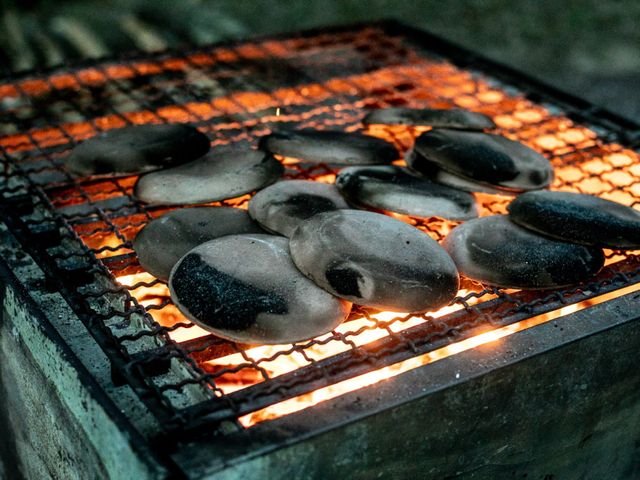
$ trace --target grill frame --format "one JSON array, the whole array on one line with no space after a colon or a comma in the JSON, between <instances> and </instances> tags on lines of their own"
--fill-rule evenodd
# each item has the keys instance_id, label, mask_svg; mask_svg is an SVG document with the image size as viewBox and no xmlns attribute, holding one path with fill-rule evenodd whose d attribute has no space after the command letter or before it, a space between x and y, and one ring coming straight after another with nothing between
<instances>
[{"instance_id":1,"label":"grill frame","mask_svg":"<svg viewBox=\"0 0 640 480\"><path fill-rule=\"evenodd\" d=\"M497 478L522 475L537 478L556 474L557 478L635 478L640 472L637 450L640 440L640 407L636 394L640 384L634 357L640 346L640 319L636 306L640 296L637 292L510 336L495 346L469 350L378 384L347 394L304 411L240 431L227 424L224 437L206 428L186 441L170 442L160 437L146 435L147 443L126 422L140 422L132 405L121 401L124 392L100 381L95 386L96 370L84 377L92 396L115 418L142 462L165 466L137 478L334 478L349 472L351 478L367 479L374 475L440 478L464 473L463 478ZM44 277L33 276L33 269L19 247L3 248L3 259L15 272L28 271L29 276L8 273L2 293L17 292L19 304L31 308L33 317L14 319L21 322L11 328L12 318L3 318L4 327L17 329L26 324L40 326L50 332L56 345L76 344L72 351L66 348L65 360L77 365L76 356L84 359L80 367L95 363L96 352L79 352L72 311L61 320L68 326L60 330L60 317L42 315L44 307L51 313L50 293L34 307L32 298L50 290ZM44 428L64 431L64 425L47 424L47 417L34 417L31 424L46 423ZM80 457L71 467L75 473L85 459ZM519 401L514 404L511 392L520 388ZM104 465L94 465L96 475L104 473ZM60 373L57 361L52 364L54 377ZM82 345L92 341L87 330ZM460 408L461 399L473 399ZM604 391L608 402L599 402ZM483 417L483 423L469 420Z\"/></svg>"},{"instance_id":2,"label":"grill frame","mask_svg":"<svg viewBox=\"0 0 640 480\"><path fill-rule=\"evenodd\" d=\"M240 411L231 406L226 410L209 411L208 404L178 412L166 404L158 390L150 387L147 381L148 376L167 370L166 358L156 358L144 368L138 363L131 369L131 358L126 352L122 352L119 343L105 324L93 314L87 311L82 298L78 296L77 286L88 280L92 280L91 270L95 265L62 275L59 269L41 249L43 245L55 245L60 239L59 230L70 228L64 218L56 215L52 221L42 222L43 228L35 234L16 214L28 212L33 207L31 195L35 195L42 206L53 207L43 189L32 185L29 189L30 193L5 200L3 204L10 213L4 219L27 251L45 271L53 287L62 293L84 323L89 327L97 341L109 355L113 364L114 383L128 382L141 397L163 426L164 430L161 436L166 439L177 434L184 435L188 438L195 433L219 425L221 421L236 418ZM514 85L531 100L537 103L550 103L560 108L568 117L581 123L601 127L607 134L604 139L610 142L617 142L630 148L637 148L640 143L640 127L588 103L532 80L513 70L453 45L436 37L395 22L385 22L374 25L393 35L401 34L421 44L429 44L428 49L459 67L467 70L476 71L509 85ZM549 302L509 318L509 322L566 304L566 298L561 297ZM349 26L334 29L305 32L302 36L311 37L320 34L355 31L363 26ZM603 293L620 285L629 285L630 279L623 277L614 277L609 285L602 285L598 293ZM453 337L437 330L435 334L443 338L441 342L425 342L428 350L451 341ZM385 364L401 359L407 352L406 348L395 357L386 355ZM261 41L291 38L291 34L267 37ZM413 343L410 349L417 348L410 354L423 353ZM617 309L618 299L610 302L610 308ZM251 404L249 410L256 410L261 405ZM178 356L180 360L189 363L189 358ZM467 330L464 335L472 335L474 330ZM32 74L21 74L18 78L25 78ZM418 339L423 337L424 331L420 331ZM492 308L491 304L483 305L487 308ZM456 332L455 327L447 333ZM632 264L629 271L635 271ZM458 335L453 338L463 338Z\"/></svg>"}]
</instances>

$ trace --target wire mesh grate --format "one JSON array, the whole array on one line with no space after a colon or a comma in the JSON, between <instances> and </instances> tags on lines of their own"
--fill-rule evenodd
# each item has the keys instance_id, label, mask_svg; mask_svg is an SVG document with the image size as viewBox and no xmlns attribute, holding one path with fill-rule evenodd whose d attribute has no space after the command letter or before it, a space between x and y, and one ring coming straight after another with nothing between
<instances>
[{"instance_id":1,"label":"wire mesh grate","mask_svg":"<svg viewBox=\"0 0 640 480\"><path fill-rule=\"evenodd\" d=\"M258 138L278 127L356 130L390 140L404 153L423 128L363 126L360 121L369 109L394 106L471 109L493 117L499 134L521 141L547 156L556 170L554 189L591 193L635 207L640 203L640 164L636 151L621 144L623 130L606 123L575 121L575 114L584 112L550 96L535 99L526 85L493 74L492 65L462 68L438 51L440 44L423 44L391 29L374 26L320 33L100 63L86 67L68 67L48 74L9 79L0 85L0 141L4 170L0 183L5 200L26 194L36 199L35 208L19 219L30 234L54 233L55 240L42 247L44 260L53 266L88 326L102 332L115 368L124 381L134 382L152 411L175 428L249 415L263 408L414 357L487 328L501 326L585 300L640 281L637 252L606 251L607 266L591 283L557 291L517 291L494 288L467 281L450 307L420 315L405 315L356 307L345 324L323 336L298 344L266 347L234 344L211 335L185 319L171 302L166 284L141 271L131 242L140 229L169 208L146 206L131 196L136 177L76 179L65 170L64 158L76 143L103 130L140 123L191 122L210 137L213 146L229 144L256 145ZM332 183L338 170L330 165L308 165L283 157L287 177ZM457 223L435 218L426 220L397 216L440 241ZM483 215L504 213L509 197L479 194ZM245 208L251 195L212 204ZM251 424L278 415L251 417Z\"/></svg>"}]
</instances>

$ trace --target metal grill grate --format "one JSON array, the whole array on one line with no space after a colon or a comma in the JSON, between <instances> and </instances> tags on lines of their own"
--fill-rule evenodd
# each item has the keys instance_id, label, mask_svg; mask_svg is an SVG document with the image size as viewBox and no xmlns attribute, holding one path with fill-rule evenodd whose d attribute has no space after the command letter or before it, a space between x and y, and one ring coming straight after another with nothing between
<instances>
[{"instance_id":1,"label":"metal grill grate","mask_svg":"<svg viewBox=\"0 0 640 480\"><path fill-rule=\"evenodd\" d=\"M32 73L0 83L0 143L4 172L0 178L0 194L8 218L33 256L39 261L111 358L115 382L129 382L169 432L243 417L246 425L283 413L251 413L295 396L312 405L314 391L396 363L491 328L509 324L619 289L640 281L640 263L635 252L606 251L608 264L593 282L565 290L526 292L489 288L467 281L450 307L423 315L401 315L356 308L347 321L332 333L303 343L266 348L235 344L208 334L182 317L170 301L166 284L141 271L130 242L146 223L169 209L145 206L131 197L135 176L84 181L72 178L64 168L64 158L76 143L100 131L137 123L191 122L208 134L214 146L232 143L256 144L256 139L277 127L303 127L363 130L360 120L369 109L390 106L466 108L490 115L498 125L498 133L517 139L548 156L557 172L553 189L591 193L633 206L640 205L640 163L634 148L640 138L639 129L581 102L558 94L430 36L411 32L393 23L199 49L184 53L171 52L138 58L118 59L89 66L70 66L44 74ZM328 165L304 165L284 158L287 177L332 182L337 172ZM365 132L388 139L405 152L421 129L401 127L369 127ZM435 219L424 221L401 217L440 241L457 223ZM484 215L504 213L509 198L478 194ZM219 203L246 209L247 196Z\"/></svg>"}]
</instances>

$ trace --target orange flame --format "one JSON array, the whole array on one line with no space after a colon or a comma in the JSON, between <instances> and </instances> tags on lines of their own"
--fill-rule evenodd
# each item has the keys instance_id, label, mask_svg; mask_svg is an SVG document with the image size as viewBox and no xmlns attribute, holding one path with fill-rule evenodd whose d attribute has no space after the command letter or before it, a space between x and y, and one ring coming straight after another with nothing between
<instances>
[{"instance_id":1,"label":"orange flame","mask_svg":"<svg viewBox=\"0 0 640 480\"><path fill-rule=\"evenodd\" d=\"M245 427L249 427L261 422L274 419L306 409L317 404L383 381L420 367L477 347L485 346L521 331L556 319L629 293L640 290L640 283L616 291L596 297L512 324L476 335L466 339L435 350L359 376L321 388L306 394L283 401L239 418L240 423Z\"/></svg>"},{"instance_id":2,"label":"orange flame","mask_svg":"<svg viewBox=\"0 0 640 480\"><path fill-rule=\"evenodd\" d=\"M255 141L252 135L267 133L278 122L294 122L301 128L340 128L356 131L365 109L397 105L412 107L450 108L460 106L490 115L498 126L496 132L524 142L551 159L556 173L553 189L591 193L635 207L640 197L640 160L638 154L615 144L603 144L593 131L555 114L521 96L511 96L447 62L425 60L416 55L409 64L391 66L319 83L277 89L272 92L239 91L202 101L99 117L90 122L61 122L60 128L34 128L28 134L21 132L0 138L0 145L12 153L67 144L70 136L77 141L95 134L96 128L109 129L124 126L124 118L134 123L150 123L164 120L198 122L206 129L217 129L213 146L243 140ZM292 349L293 345L247 346L231 345L231 350L199 363L204 370L222 373L215 378L216 385L226 394L265 381L256 368L256 363L271 378L289 373L314 361L325 359L428 321L425 317L387 312L380 313L352 320L338 327L335 334L345 336L352 344L339 341L324 342L332 333L306 343L304 349ZM239 419L246 426L291 413L461 352L499 341L519 331L625 293L623 290L478 335L420 356L403 361L271 406ZM112 78L127 79L136 75L136 71L150 73L168 70L187 70L192 65L212 65L221 60L233 62L241 55L251 58L262 57L266 48L274 58L291 55L294 43L275 41L257 45L249 44L239 49L218 48L211 53L192 54L188 59L168 58L158 62L108 66L107 73ZM112 248L98 254L103 258L132 252L123 246L122 236L130 241L148 219L131 216L110 220L122 235L117 237L103 220L73 226L91 249ZM211 334L187 320L172 303L148 312L160 325L173 328L168 335L179 344ZM54 87L75 86L79 80L88 85L103 83L107 80L104 73L94 68L78 70L77 75L62 74L52 77L50 82L26 79L19 87L30 95L40 95ZM132 295L145 307L159 306L170 297L166 284L133 287L140 282L152 282L155 278L145 273L117 277L120 284L130 286ZM366 133L391 141L401 150L409 149L417 135L430 128L372 125L364 128ZM324 168L306 169L297 159L279 158L287 169L287 177L334 183L336 171ZM110 179L84 186L92 202L131 193L135 177L119 181L119 190ZM439 239L443 238L457 223L437 219L419 220L401 215L393 215ZM504 213L510 198L501 196L477 194L483 215ZM85 202L85 198L63 191L51 197L56 207ZM0 85L0 96L20 96L18 89L11 85ZM249 195L224 203L239 208L247 208ZM430 314L439 317L462 307L455 305ZM484 302L493 296L470 297L469 304ZM304 113L292 114L289 105L305 106ZM608 265L625 257L608 252ZM350 98L334 105L326 101L342 97ZM462 290L458 295L465 296L469 291Z\"/></svg>"}]
</instances>

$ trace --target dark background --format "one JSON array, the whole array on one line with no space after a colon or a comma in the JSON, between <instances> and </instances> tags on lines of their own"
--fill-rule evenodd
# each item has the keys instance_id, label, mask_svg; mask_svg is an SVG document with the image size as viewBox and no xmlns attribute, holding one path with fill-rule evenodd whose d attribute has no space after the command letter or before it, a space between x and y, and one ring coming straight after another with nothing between
<instances>
[{"instance_id":1,"label":"dark background","mask_svg":"<svg viewBox=\"0 0 640 480\"><path fill-rule=\"evenodd\" d=\"M191 43L208 43L224 39L393 17L412 25L428 30L508 64L640 122L640 0L606 1L587 0L561 1L509 0L424 0L420 1L360 0L150 0L21 1L0 0L2 7L2 24L0 28L0 59L6 70L24 69L39 65L52 65L68 58L100 56L135 49L151 50Z\"/></svg>"}]
</instances>

